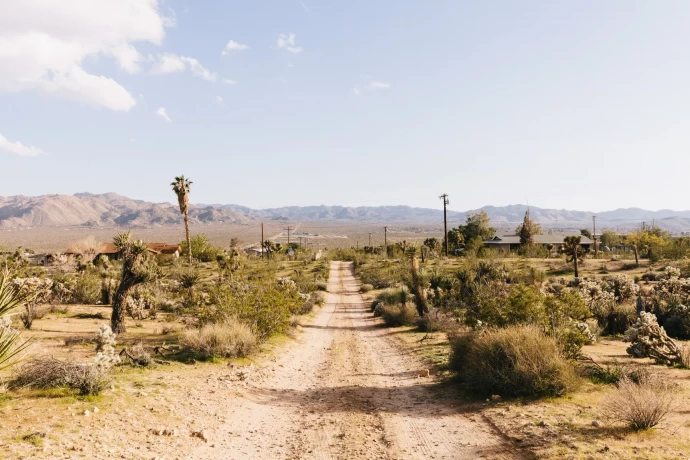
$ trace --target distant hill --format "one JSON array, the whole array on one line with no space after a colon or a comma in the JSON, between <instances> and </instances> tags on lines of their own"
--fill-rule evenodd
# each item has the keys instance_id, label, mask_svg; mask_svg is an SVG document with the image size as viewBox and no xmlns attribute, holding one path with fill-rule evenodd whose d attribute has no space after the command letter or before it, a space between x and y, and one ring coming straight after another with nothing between
<instances>
[{"instance_id":1,"label":"distant hill","mask_svg":"<svg viewBox=\"0 0 690 460\"><path fill-rule=\"evenodd\" d=\"M0 197L0 229L79 226L94 227L154 227L180 224L182 219L177 206L170 203L154 203L132 199L113 193L100 194L80 193L73 195L46 195L34 197L18 196ZM351 207L339 206L293 206L258 210L238 205L200 205L190 206L190 219L192 223L214 223L251 224L263 220L380 222L403 223L441 223L443 216L442 210L404 206ZM638 227L643 221L652 222L665 229L677 233L690 231L690 211L673 211L669 210L651 211L635 208L629 208L597 213L597 229L609 228L624 231ZM531 216L546 229L559 229L570 230L591 227L593 212L530 207ZM489 206L464 212L448 211L449 224L456 225L464 221L468 213L482 210L488 213L493 225L501 229L513 229L522 221L527 205L510 205L501 207Z\"/></svg>"}]
</instances>

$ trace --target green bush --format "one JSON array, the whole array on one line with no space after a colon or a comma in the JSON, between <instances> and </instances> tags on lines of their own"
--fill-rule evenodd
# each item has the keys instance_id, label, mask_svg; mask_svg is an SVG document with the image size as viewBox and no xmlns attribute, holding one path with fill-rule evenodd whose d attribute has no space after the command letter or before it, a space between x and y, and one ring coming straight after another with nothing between
<instances>
[{"instance_id":1,"label":"green bush","mask_svg":"<svg viewBox=\"0 0 690 460\"><path fill-rule=\"evenodd\" d=\"M182 336L181 343L186 347L205 356L212 357L246 357L256 348L257 340L250 327L232 318L228 318L224 322L207 324L198 329L186 330Z\"/></svg>"},{"instance_id":2,"label":"green bush","mask_svg":"<svg viewBox=\"0 0 690 460\"><path fill-rule=\"evenodd\" d=\"M452 349L451 364L471 390L488 395L538 397L559 396L574 388L578 382L573 366L562 356L561 349L556 340L545 335L538 328L531 326L510 326L506 328L490 330L476 334L453 337L451 343Z\"/></svg>"},{"instance_id":3,"label":"green bush","mask_svg":"<svg viewBox=\"0 0 690 460\"><path fill-rule=\"evenodd\" d=\"M246 282L232 281L215 286L211 294L211 305L204 308L200 314L201 323L220 323L229 318L235 318L248 325L258 338L264 339L272 334L283 332L288 328L291 316L298 313L304 302L296 288L294 283L289 280L281 282L271 278L256 278Z\"/></svg>"},{"instance_id":4,"label":"green bush","mask_svg":"<svg viewBox=\"0 0 690 460\"><path fill-rule=\"evenodd\" d=\"M92 305L97 303L102 299L101 285L101 281L100 277L92 273L84 272L76 277L76 281L74 289L72 293L72 299L73 303L86 304Z\"/></svg>"},{"instance_id":5,"label":"green bush","mask_svg":"<svg viewBox=\"0 0 690 460\"><path fill-rule=\"evenodd\" d=\"M359 292L362 293L366 293L374 289L373 285L369 284L364 284L360 287Z\"/></svg>"},{"instance_id":6,"label":"green bush","mask_svg":"<svg viewBox=\"0 0 690 460\"><path fill-rule=\"evenodd\" d=\"M390 327L407 326L414 325L417 318L417 313L414 307L408 305L404 305L384 305L379 307L378 309L385 324Z\"/></svg>"}]
</instances>

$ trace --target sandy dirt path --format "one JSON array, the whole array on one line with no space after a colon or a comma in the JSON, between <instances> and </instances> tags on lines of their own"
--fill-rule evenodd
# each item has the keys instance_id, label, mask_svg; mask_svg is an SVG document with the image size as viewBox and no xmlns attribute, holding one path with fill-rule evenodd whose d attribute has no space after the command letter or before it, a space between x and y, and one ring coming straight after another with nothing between
<instances>
[{"instance_id":1,"label":"sandy dirt path","mask_svg":"<svg viewBox=\"0 0 690 460\"><path fill-rule=\"evenodd\" d=\"M477 413L468 412L432 378L417 377L424 366L419 360L405 352L384 328L379 327L361 298L349 263L332 262L328 302L311 323L304 326L305 332L300 338L301 343L277 357L273 374L261 382L247 387L239 400L229 402L225 425L215 431L228 434L227 443L199 447L196 452L200 457L237 458L351 459L355 458L454 459L488 458L495 459L523 458Z\"/></svg>"},{"instance_id":2,"label":"sandy dirt path","mask_svg":"<svg viewBox=\"0 0 690 460\"><path fill-rule=\"evenodd\" d=\"M382 328L362 300L349 263L332 262L327 303L304 327L295 342L260 357L247 380L239 382L232 367L209 364L163 366L131 375L100 400L101 409L96 413L92 403L78 402L54 405L50 413L42 413L20 398L5 404L0 410L0 415L11 421L13 438L37 431L48 431L43 447L33 448L28 443L13 443L8 458L173 459L501 459L524 458L469 404L462 402L452 385L443 384L434 377L418 377L425 364L395 339L395 330ZM174 431L173 436L160 435L163 428ZM203 430L203 437L192 435Z\"/></svg>"}]
</instances>

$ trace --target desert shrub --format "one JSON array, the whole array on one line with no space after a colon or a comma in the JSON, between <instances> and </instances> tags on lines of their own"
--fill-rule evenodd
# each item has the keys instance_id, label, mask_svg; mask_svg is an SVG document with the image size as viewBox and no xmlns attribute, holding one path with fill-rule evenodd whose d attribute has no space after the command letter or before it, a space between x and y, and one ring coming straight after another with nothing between
<instances>
[{"instance_id":1,"label":"desert shrub","mask_svg":"<svg viewBox=\"0 0 690 460\"><path fill-rule=\"evenodd\" d=\"M392 327L405 326L414 325L417 317L417 313L414 307L404 304L399 305L383 305L380 309L380 315L387 326Z\"/></svg>"},{"instance_id":2,"label":"desert shrub","mask_svg":"<svg viewBox=\"0 0 690 460\"><path fill-rule=\"evenodd\" d=\"M420 331L427 332L431 332L448 331L457 328L457 322L451 317L437 309L432 309L422 317L417 317L416 324Z\"/></svg>"},{"instance_id":3,"label":"desert shrub","mask_svg":"<svg viewBox=\"0 0 690 460\"><path fill-rule=\"evenodd\" d=\"M41 319L45 314L45 310L41 309L36 305L32 302L25 304L24 311L20 314L20 318L23 324L26 329L31 329L34 319Z\"/></svg>"},{"instance_id":4,"label":"desert shrub","mask_svg":"<svg viewBox=\"0 0 690 460\"><path fill-rule=\"evenodd\" d=\"M298 312L299 314L303 315L311 312L316 304L320 306L325 303L325 296L323 292L316 291L309 294L299 294L303 297L306 296L303 303Z\"/></svg>"},{"instance_id":5,"label":"desert shrub","mask_svg":"<svg viewBox=\"0 0 690 460\"><path fill-rule=\"evenodd\" d=\"M216 257L220 253L220 249L211 244L207 236L203 234L191 236L190 241L192 256L195 259L201 262L212 262L216 261ZM186 241L182 241L180 245L182 249L181 254L187 254L187 245Z\"/></svg>"},{"instance_id":6,"label":"desert shrub","mask_svg":"<svg viewBox=\"0 0 690 460\"><path fill-rule=\"evenodd\" d=\"M28 387L45 389L56 388L68 388L78 390L81 395L96 395L103 391L110 383L108 376L109 368L92 363L80 363L59 360L52 358L37 358L30 361L20 367L15 378L10 384L11 388Z\"/></svg>"},{"instance_id":7,"label":"desert shrub","mask_svg":"<svg viewBox=\"0 0 690 460\"><path fill-rule=\"evenodd\" d=\"M674 389L670 384L654 374L649 374L636 382L630 379L624 378L618 384L616 389L603 401L604 412L613 421L626 423L631 429L638 431L649 429L659 424L672 408L676 398Z\"/></svg>"},{"instance_id":8,"label":"desert shrub","mask_svg":"<svg viewBox=\"0 0 690 460\"><path fill-rule=\"evenodd\" d=\"M360 287L359 292L362 293L366 293L374 289L373 285L369 284L364 284Z\"/></svg>"},{"instance_id":9,"label":"desert shrub","mask_svg":"<svg viewBox=\"0 0 690 460\"><path fill-rule=\"evenodd\" d=\"M77 276L72 294L72 303L88 304L92 305L97 303L102 299L101 286L101 279L96 275L89 272L84 272Z\"/></svg>"},{"instance_id":10,"label":"desert shrub","mask_svg":"<svg viewBox=\"0 0 690 460\"><path fill-rule=\"evenodd\" d=\"M603 333L609 335L617 335L624 334L631 325L635 322L637 315L635 307L631 304L615 305L608 314L605 324L603 328Z\"/></svg>"},{"instance_id":11,"label":"desert shrub","mask_svg":"<svg viewBox=\"0 0 690 460\"><path fill-rule=\"evenodd\" d=\"M135 366L147 367L152 365L154 361L152 356L146 349L142 342L138 342L133 346L127 349L123 349L123 353L128 360L128 362Z\"/></svg>"},{"instance_id":12,"label":"desert shrub","mask_svg":"<svg viewBox=\"0 0 690 460\"><path fill-rule=\"evenodd\" d=\"M198 329L186 330L182 336L181 343L190 349L205 356L212 357L244 357L250 354L257 344L257 339L250 327L232 318L229 318L220 323L213 323L207 324Z\"/></svg>"},{"instance_id":13,"label":"desert shrub","mask_svg":"<svg viewBox=\"0 0 690 460\"><path fill-rule=\"evenodd\" d=\"M381 292L376 296L376 300L383 304L390 305L394 305L398 304L402 302L406 302L409 296L409 293L405 287L400 289L387 289Z\"/></svg>"},{"instance_id":14,"label":"desert shrub","mask_svg":"<svg viewBox=\"0 0 690 460\"><path fill-rule=\"evenodd\" d=\"M498 394L504 396L521 396L532 397L559 396L574 388L578 382L573 366L562 356L561 348L555 339L547 336L534 326L512 326L502 329L495 329L472 335L466 335L455 338L451 341L452 347L451 363L467 386L472 390L484 394Z\"/></svg>"}]
</instances>

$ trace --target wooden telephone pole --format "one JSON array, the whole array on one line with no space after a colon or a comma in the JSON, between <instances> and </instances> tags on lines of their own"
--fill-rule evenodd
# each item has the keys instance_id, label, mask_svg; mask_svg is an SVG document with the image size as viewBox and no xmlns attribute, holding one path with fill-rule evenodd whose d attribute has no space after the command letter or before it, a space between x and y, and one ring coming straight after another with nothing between
<instances>
[{"instance_id":1,"label":"wooden telephone pole","mask_svg":"<svg viewBox=\"0 0 690 460\"><path fill-rule=\"evenodd\" d=\"M260 246L261 250L261 257L263 260L264 256L265 247L264 232L264 225L265 224L261 223L261 242Z\"/></svg>"},{"instance_id":2,"label":"wooden telephone pole","mask_svg":"<svg viewBox=\"0 0 690 460\"><path fill-rule=\"evenodd\" d=\"M384 227L384 253L386 258L388 255L388 254L387 247L388 249L387 242L387 227Z\"/></svg>"},{"instance_id":3,"label":"wooden telephone pole","mask_svg":"<svg viewBox=\"0 0 690 460\"><path fill-rule=\"evenodd\" d=\"M288 227L283 230L287 230L287 244L289 248L290 242L290 231L293 230L289 225Z\"/></svg>"},{"instance_id":4,"label":"wooden telephone pole","mask_svg":"<svg viewBox=\"0 0 690 460\"><path fill-rule=\"evenodd\" d=\"M444 212L444 237L445 255L448 256L448 246L449 246L448 242L447 219L447 206L449 203L448 195L445 193L438 197L443 200Z\"/></svg>"}]
</instances>

